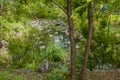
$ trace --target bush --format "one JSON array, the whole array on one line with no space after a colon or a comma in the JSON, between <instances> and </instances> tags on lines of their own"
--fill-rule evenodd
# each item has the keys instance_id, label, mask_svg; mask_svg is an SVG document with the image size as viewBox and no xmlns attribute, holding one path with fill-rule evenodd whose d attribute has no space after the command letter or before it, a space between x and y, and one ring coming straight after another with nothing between
<instances>
[{"instance_id":1,"label":"bush","mask_svg":"<svg viewBox=\"0 0 120 80\"><path fill-rule=\"evenodd\" d=\"M67 52L61 47L56 43L50 42L47 47L46 51L46 55L49 61L60 62L61 62L65 61L67 56Z\"/></svg>"},{"instance_id":2,"label":"bush","mask_svg":"<svg viewBox=\"0 0 120 80\"><path fill-rule=\"evenodd\" d=\"M0 51L0 59L1 65L5 64L5 66L7 66L11 64L12 64L11 67L16 68L28 67L30 68L30 66L25 65L28 64L32 65L31 64L31 62L34 67L35 66L39 63L44 59L44 54L42 53L46 53L45 52L43 48L41 53L41 51L40 46L48 44L47 41L46 36L49 40L49 38L46 32L44 31L39 31L37 27L32 27L28 25L25 26L25 27L21 24L23 23L12 23L5 21L8 23L6 24L2 23L2 27L0 29L1 33L2 31L0 39L4 39L7 43L6 45L8 49L7 54L4 54L4 52ZM35 64L36 65L33 65L34 62ZM33 70L33 67L31 67L32 68Z\"/></svg>"},{"instance_id":3,"label":"bush","mask_svg":"<svg viewBox=\"0 0 120 80\"><path fill-rule=\"evenodd\" d=\"M10 36L8 42L8 46L9 54L13 55L12 56L13 62L13 67L15 68L19 68L26 67L26 63L27 64L35 63L36 64L42 60L42 55L40 51L40 48L39 48L41 44L38 43L41 41L41 38L39 34L39 30L37 28L33 28L26 34L22 33L22 36Z\"/></svg>"},{"instance_id":4,"label":"bush","mask_svg":"<svg viewBox=\"0 0 120 80\"><path fill-rule=\"evenodd\" d=\"M1 67L0 68L6 68L10 66L12 62L11 54L10 56L4 48L1 49L0 50L0 65Z\"/></svg>"},{"instance_id":5,"label":"bush","mask_svg":"<svg viewBox=\"0 0 120 80\"><path fill-rule=\"evenodd\" d=\"M69 74L68 68L65 66L61 65L57 63L57 67L54 67L54 68L49 75L49 72L47 75L47 80L68 80L68 78L69 76L65 74Z\"/></svg>"}]
</instances>

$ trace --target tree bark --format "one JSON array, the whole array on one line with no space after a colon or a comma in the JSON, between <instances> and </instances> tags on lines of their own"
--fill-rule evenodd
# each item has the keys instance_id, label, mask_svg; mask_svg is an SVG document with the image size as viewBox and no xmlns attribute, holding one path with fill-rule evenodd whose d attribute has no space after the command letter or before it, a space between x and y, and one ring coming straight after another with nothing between
<instances>
[{"instance_id":1,"label":"tree bark","mask_svg":"<svg viewBox=\"0 0 120 80\"><path fill-rule=\"evenodd\" d=\"M88 7L88 21L89 29L87 41L85 49L84 57L81 70L80 75L80 80L85 80L85 77L86 73L85 75L86 71L86 68L88 60L89 53L91 41L92 39L93 28L94 28L93 22L92 9L92 2L93 1L89 2Z\"/></svg>"},{"instance_id":2,"label":"tree bark","mask_svg":"<svg viewBox=\"0 0 120 80\"><path fill-rule=\"evenodd\" d=\"M72 13L72 7L71 2L72 4L71 0L67 0L67 15L68 19L69 33L70 42L71 52L71 59L70 57L71 65L71 80L75 80L76 74L76 69L75 62L76 50L75 45L74 32L74 28L73 21L71 17Z\"/></svg>"},{"instance_id":3,"label":"tree bark","mask_svg":"<svg viewBox=\"0 0 120 80\"><path fill-rule=\"evenodd\" d=\"M2 0L0 7L0 16L2 14L3 6L3 2Z\"/></svg>"}]
</instances>

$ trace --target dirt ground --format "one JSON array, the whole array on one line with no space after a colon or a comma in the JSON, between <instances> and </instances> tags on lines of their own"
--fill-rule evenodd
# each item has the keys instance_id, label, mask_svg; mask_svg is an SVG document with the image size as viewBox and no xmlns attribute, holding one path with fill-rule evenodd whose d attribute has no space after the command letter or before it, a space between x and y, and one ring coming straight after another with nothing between
<instances>
[{"instance_id":1,"label":"dirt ground","mask_svg":"<svg viewBox=\"0 0 120 80\"><path fill-rule=\"evenodd\" d=\"M14 70L9 72L7 71L1 71L0 76L0 80L47 80L46 77L48 77L44 74L38 73L33 71L25 70ZM99 70L87 71L86 76L86 80L120 80L120 68L119 70L117 69L113 70ZM76 79L79 80L79 79L80 78Z\"/></svg>"},{"instance_id":2,"label":"dirt ground","mask_svg":"<svg viewBox=\"0 0 120 80\"><path fill-rule=\"evenodd\" d=\"M116 69L114 70L97 70L91 71L87 71L86 80L120 80L120 69Z\"/></svg>"}]
</instances>

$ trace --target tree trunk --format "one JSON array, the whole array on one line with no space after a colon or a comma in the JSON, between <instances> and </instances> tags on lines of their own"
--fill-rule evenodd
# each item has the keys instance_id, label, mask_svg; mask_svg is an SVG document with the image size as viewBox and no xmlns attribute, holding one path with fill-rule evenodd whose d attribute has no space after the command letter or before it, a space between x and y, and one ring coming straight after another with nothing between
<instances>
[{"instance_id":1,"label":"tree trunk","mask_svg":"<svg viewBox=\"0 0 120 80\"><path fill-rule=\"evenodd\" d=\"M3 5L4 4L2 0L0 7L0 16L2 14L3 6Z\"/></svg>"},{"instance_id":2,"label":"tree trunk","mask_svg":"<svg viewBox=\"0 0 120 80\"><path fill-rule=\"evenodd\" d=\"M89 2L88 7L88 22L89 28L89 32L86 45L85 50L84 57L81 70L80 75L80 80L85 80L85 75L87 63L89 54L90 46L92 38L93 29L94 27L93 22L92 9L92 2L93 1Z\"/></svg>"},{"instance_id":3,"label":"tree trunk","mask_svg":"<svg viewBox=\"0 0 120 80\"><path fill-rule=\"evenodd\" d=\"M73 21L71 17L72 13L72 9L71 0L67 0L67 13L68 21L69 31L69 35L71 48L71 59L70 57L71 63L71 80L75 80L75 79L76 73L75 75L76 71L75 61L76 51L75 45L74 32L74 28Z\"/></svg>"}]
</instances>

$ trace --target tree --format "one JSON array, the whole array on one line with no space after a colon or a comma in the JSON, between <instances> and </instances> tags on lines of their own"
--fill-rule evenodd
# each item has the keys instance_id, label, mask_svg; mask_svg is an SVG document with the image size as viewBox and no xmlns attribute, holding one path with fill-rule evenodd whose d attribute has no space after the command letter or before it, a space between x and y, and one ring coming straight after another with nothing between
<instances>
[{"instance_id":1,"label":"tree","mask_svg":"<svg viewBox=\"0 0 120 80\"><path fill-rule=\"evenodd\" d=\"M71 69L71 80L75 80L75 79L76 73L75 75L76 71L75 61L76 51L75 45L74 32L74 26L73 21L71 16L72 14L72 7L71 3L72 5L72 0L67 0L67 10L54 0L52 0L54 3L66 13L68 20L69 34L70 43L71 51L71 57L70 55L71 59L70 57Z\"/></svg>"},{"instance_id":2,"label":"tree","mask_svg":"<svg viewBox=\"0 0 120 80\"><path fill-rule=\"evenodd\" d=\"M67 0L67 13L68 19L69 31L69 35L71 47L71 80L75 80L75 75L76 77L75 72L76 68L75 64L75 60L76 52L75 45L74 32L74 28L73 21L71 17L72 13L72 9L71 0Z\"/></svg>"},{"instance_id":3,"label":"tree","mask_svg":"<svg viewBox=\"0 0 120 80\"><path fill-rule=\"evenodd\" d=\"M89 31L86 45L85 50L83 62L80 75L80 80L85 80L85 73L88 60L89 53L91 41L92 40L93 26L92 12L92 2L93 1L89 2L88 7L88 19Z\"/></svg>"},{"instance_id":4,"label":"tree","mask_svg":"<svg viewBox=\"0 0 120 80\"><path fill-rule=\"evenodd\" d=\"M0 1L0 16L2 14L3 6L3 1L4 0Z\"/></svg>"}]
</instances>

